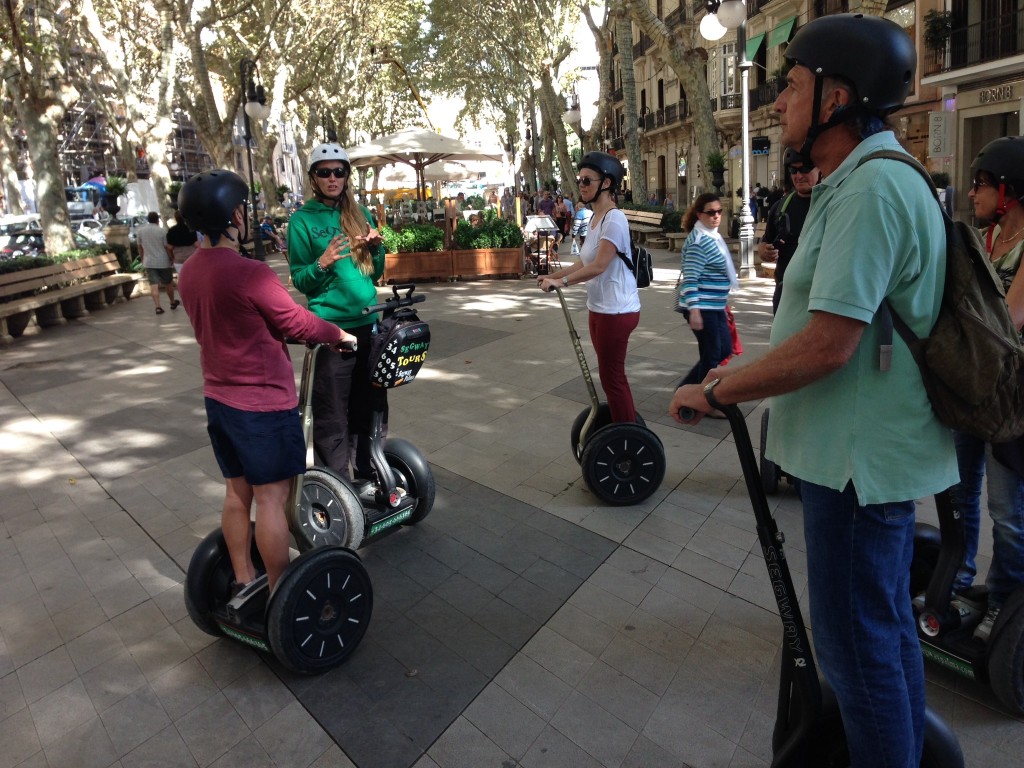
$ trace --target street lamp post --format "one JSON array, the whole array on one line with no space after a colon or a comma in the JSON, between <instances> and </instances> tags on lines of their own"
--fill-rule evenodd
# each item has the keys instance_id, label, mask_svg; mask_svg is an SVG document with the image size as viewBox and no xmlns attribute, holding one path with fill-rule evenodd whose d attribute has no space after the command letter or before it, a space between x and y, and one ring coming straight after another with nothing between
<instances>
[{"instance_id":1,"label":"street lamp post","mask_svg":"<svg viewBox=\"0 0 1024 768\"><path fill-rule=\"evenodd\" d=\"M740 252L740 263L739 276L744 277L751 277L755 275L755 266L753 261L754 247L754 221L750 206L750 179L751 149L749 131L749 114L750 108L749 85L749 74L752 64L747 57L746 46L746 27L747 10L745 0L725 0L721 2L708 2L709 15L717 15L717 21L726 29L736 29L738 53L740 57L741 89L742 193L739 236Z\"/></svg>"},{"instance_id":2,"label":"street lamp post","mask_svg":"<svg viewBox=\"0 0 1024 768\"><path fill-rule=\"evenodd\" d=\"M250 203L252 211L252 231L254 258L264 261L267 257L259 231L259 224L257 204L257 193L255 185L252 154L252 136L250 118L264 120L269 117L270 108L266 104L264 86L255 84L254 77L257 63L251 59L243 58L240 63L240 79L244 101L243 114L244 137L248 164L250 195Z\"/></svg>"}]
</instances>

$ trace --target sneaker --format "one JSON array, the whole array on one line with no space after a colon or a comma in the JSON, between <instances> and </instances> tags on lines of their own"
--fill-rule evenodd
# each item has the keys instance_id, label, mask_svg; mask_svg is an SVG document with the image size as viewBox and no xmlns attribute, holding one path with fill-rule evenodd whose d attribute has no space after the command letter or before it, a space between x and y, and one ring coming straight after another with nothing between
<instances>
[{"instance_id":1,"label":"sneaker","mask_svg":"<svg viewBox=\"0 0 1024 768\"><path fill-rule=\"evenodd\" d=\"M1001 606L989 606L984 617L974 631L973 637L984 642L988 642L992 630L995 622L1000 612Z\"/></svg>"}]
</instances>

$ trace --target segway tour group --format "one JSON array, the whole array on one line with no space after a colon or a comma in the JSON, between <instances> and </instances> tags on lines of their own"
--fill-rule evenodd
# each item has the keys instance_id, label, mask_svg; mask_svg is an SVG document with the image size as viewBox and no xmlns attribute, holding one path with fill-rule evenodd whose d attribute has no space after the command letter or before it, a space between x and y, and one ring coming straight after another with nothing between
<instances>
[{"instance_id":1,"label":"segway tour group","mask_svg":"<svg viewBox=\"0 0 1024 768\"><path fill-rule=\"evenodd\" d=\"M359 644L369 624L373 604L371 579L353 549L402 523L416 523L429 513L434 496L434 480L423 457L406 441L386 441L376 432L373 447L373 474L358 491L346 478L324 467L305 472L311 427L312 375L318 355L353 354L359 351L356 337L295 304L276 274L265 264L243 258L239 248L251 235L246 214L247 184L233 172L218 170L198 174L183 185L178 205L190 227L200 233L200 247L181 274L181 295L200 345L209 434L226 486L222 525L203 540L193 554L186 578L185 603L197 627L273 654L286 668L303 673L321 673L342 663ZM405 292L367 310L385 313L370 336L377 371L373 384L384 389L412 381L424 361L430 332L408 307L424 297L413 295L414 286L403 286ZM300 394L295 391L294 373L284 341L287 336L307 343ZM288 553L292 536L300 554L293 561ZM255 525L249 520L255 502ZM303 418L294 406L300 399Z\"/></svg>"}]
</instances>

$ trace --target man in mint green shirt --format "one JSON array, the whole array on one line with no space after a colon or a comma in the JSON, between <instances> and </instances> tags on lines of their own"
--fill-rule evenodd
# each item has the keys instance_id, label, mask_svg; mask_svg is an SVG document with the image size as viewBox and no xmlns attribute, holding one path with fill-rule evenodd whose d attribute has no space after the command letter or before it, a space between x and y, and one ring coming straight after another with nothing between
<instances>
[{"instance_id":1,"label":"man in mint green shirt","mask_svg":"<svg viewBox=\"0 0 1024 768\"><path fill-rule=\"evenodd\" d=\"M702 414L726 404L773 397L766 455L801 482L812 628L819 666L836 695L847 736L852 768L917 768L922 754L925 710L923 666L909 594L909 571L913 548L915 499L944 490L958 481L952 434L935 418L911 354L896 333L890 371L880 371L877 309L886 299L918 336L928 336L937 315L945 276L945 240L939 205L915 169L894 159L874 159L857 168L863 157L880 148L901 151L886 116L902 105L914 81L916 56L911 38L898 25L878 17L840 14L817 18L800 29L784 53L793 65L776 105L784 143L818 167L824 180L815 188L798 247L788 268L768 354L753 364L712 370L703 384L678 388L669 411L679 421L679 409L686 406Z\"/></svg>"}]
</instances>

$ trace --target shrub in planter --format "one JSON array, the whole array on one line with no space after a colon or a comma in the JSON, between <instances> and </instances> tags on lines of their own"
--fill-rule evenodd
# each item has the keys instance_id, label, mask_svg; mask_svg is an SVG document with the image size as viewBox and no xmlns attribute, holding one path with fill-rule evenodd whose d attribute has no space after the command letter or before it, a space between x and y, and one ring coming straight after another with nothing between
<instances>
[{"instance_id":1,"label":"shrub in planter","mask_svg":"<svg viewBox=\"0 0 1024 768\"><path fill-rule=\"evenodd\" d=\"M380 228L386 251L390 253L437 251L444 250L444 230L431 224L409 224L397 231L385 226Z\"/></svg>"},{"instance_id":2,"label":"shrub in planter","mask_svg":"<svg viewBox=\"0 0 1024 768\"><path fill-rule=\"evenodd\" d=\"M53 258L45 256L22 256L16 258L0 260L0 274L4 274L47 266L54 264L55 260Z\"/></svg>"},{"instance_id":3,"label":"shrub in planter","mask_svg":"<svg viewBox=\"0 0 1024 768\"><path fill-rule=\"evenodd\" d=\"M513 223L498 217L495 211L489 210L484 213L484 222L478 226L474 226L465 221L458 221L454 235L455 248L463 250L491 248L517 248L522 246L523 238L521 230Z\"/></svg>"}]
</instances>

